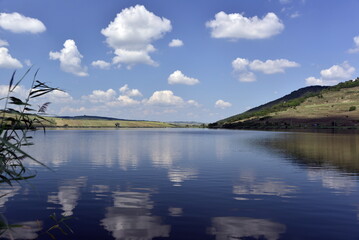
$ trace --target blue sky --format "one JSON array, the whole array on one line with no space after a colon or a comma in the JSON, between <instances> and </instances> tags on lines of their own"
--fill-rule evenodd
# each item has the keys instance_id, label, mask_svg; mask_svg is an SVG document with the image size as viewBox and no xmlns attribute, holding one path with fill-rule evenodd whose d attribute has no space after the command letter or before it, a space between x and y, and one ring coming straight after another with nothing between
<instances>
[{"instance_id":1,"label":"blue sky","mask_svg":"<svg viewBox=\"0 0 359 240\"><path fill-rule=\"evenodd\" d=\"M359 8L359 1L353 0L340 1L330 0L230 0L223 1L205 0L167 0L127 1L111 0L101 1L89 0L63 1L29 0L0 0L0 75L1 79L0 94L4 94L7 82L15 69L20 77L31 65L35 69L40 68L39 80L47 82L52 86L64 89L67 93L55 92L40 101L52 101L47 113L61 115L97 115L122 118L167 121L183 120L190 121L212 122L241 112L280 97L302 87L310 85L331 85L357 77L356 73L359 66L359 20L356 16ZM26 82L16 90L18 95L24 96L29 86Z\"/></svg>"}]
</instances>

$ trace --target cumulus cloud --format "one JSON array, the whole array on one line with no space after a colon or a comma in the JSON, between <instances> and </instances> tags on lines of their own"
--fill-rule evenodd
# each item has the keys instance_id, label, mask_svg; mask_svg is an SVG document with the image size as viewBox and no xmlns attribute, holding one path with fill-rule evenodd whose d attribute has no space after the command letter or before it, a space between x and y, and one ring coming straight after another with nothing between
<instances>
[{"instance_id":1,"label":"cumulus cloud","mask_svg":"<svg viewBox=\"0 0 359 240\"><path fill-rule=\"evenodd\" d=\"M249 66L251 70L258 71L265 73L266 74L285 73L285 68L299 67L300 66L298 63L284 59L279 59L275 60L267 60L264 62L259 60L255 60L250 63Z\"/></svg>"},{"instance_id":2,"label":"cumulus cloud","mask_svg":"<svg viewBox=\"0 0 359 240\"><path fill-rule=\"evenodd\" d=\"M19 85L14 89L12 96L14 96L23 99L27 97L30 91L23 86ZM9 86L7 85L0 85L0 98L6 97L8 93L9 89Z\"/></svg>"},{"instance_id":3,"label":"cumulus cloud","mask_svg":"<svg viewBox=\"0 0 359 240\"><path fill-rule=\"evenodd\" d=\"M98 61L94 61L90 64L93 66L98 68L103 69L105 70L110 69L111 64L108 62L101 60L96 60Z\"/></svg>"},{"instance_id":4,"label":"cumulus cloud","mask_svg":"<svg viewBox=\"0 0 359 240\"><path fill-rule=\"evenodd\" d=\"M170 47L180 47L184 45L183 41L179 39L173 39L169 44Z\"/></svg>"},{"instance_id":5,"label":"cumulus cloud","mask_svg":"<svg viewBox=\"0 0 359 240\"><path fill-rule=\"evenodd\" d=\"M155 91L151 97L147 100L147 103L153 105L182 105L184 102L182 98L177 96L175 96L173 92L169 90L164 90L162 91Z\"/></svg>"},{"instance_id":6,"label":"cumulus cloud","mask_svg":"<svg viewBox=\"0 0 359 240\"><path fill-rule=\"evenodd\" d=\"M236 59L232 61L232 66L234 69L234 70L238 71L242 71L247 70L247 68L250 62L249 61L249 60L242 58L236 58Z\"/></svg>"},{"instance_id":7,"label":"cumulus cloud","mask_svg":"<svg viewBox=\"0 0 359 240\"><path fill-rule=\"evenodd\" d=\"M0 27L6 30L16 33L30 33L34 34L44 32L46 29L45 25L39 20L34 18L28 17L16 12L12 13L0 13Z\"/></svg>"},{"instance_id":8,"label":"cumulus cloud","mask_svg":"<svg viewBox=\"0 0 359 240\"><path fill-rule=\"evenodd\" d=\"M168 19L159 17L154 14L141 5L137 5L133 7L123 9L107 27L101 30L101 33L106 37L106 41L109 46L115 50L116 57L112 60L114 64L126 64L132 66L139 63L155 66L158 64L153 61L148 54L156 50L151 43L156 40L162 38L165 33L171 31L172 28L171 23Z\"/></svg>"},{"instance_id":9,"label":"cumulus cloud","mask_svg":"<svg viewBox=\"0 0 359 240\"><path fill-rule=\"evenodd\" d=\"M117 92L116 91L112 89L108 89L107 91L99 90L94 90L91 95L83 96L82 98L83 100L88 101L92 103L102 104L102 106L106 105L111 107L120 106L127 106L140 104L141 102L132 98L133 97L140 97L142 96L141 92L137 89L130 89L127 84L126 84L119 89L121 95L118 96Z\"/></svg>"},{"instance_id":10,"label":"cumulus cloud","mask_svg":"<svg viewBox=\"0 0 359 240\"><path fill-rule=\"evenodd\" d=\"M60 68L64 71L81 77L88 76L87 69L87 67L85 67L81 66L81 60L83 57L78 50L76 44L74 40L69 39L63 44L64 48L59 52L52 52L52 50L49 54L51 60L59 60L60 62Z\"/></svg>"},{"instance_id":11,"label":"cumulus cloud","mask_svg":"<svg viewBox=\"0 0 359 240\"><path fill-rule=\"evenodd\" d=\"M55 103L68 103L72 101L74 101L73 100L72 96L68 93L63 91L55 90L47 94L46 95L46 96L44 95L50 102Z\"/></svg>"},{"instance_id":12,"label":"cumulus cloud","mask_svg":"<svg viewBox=\"0 0 359 240\"><path fill-rule=\"evenodd\" d=\"M83 114L88 113L88 109L84 107L80 107L76 108L66 106L62 108L61 108L60 112L61 114L65 113L68 114L66 113L78 114L82 113Z\"/></svg>"},{"instance_id":13,"label":"cumulus cloud","mask_svg":"<svg viewBox=\"0 0 359 240\"><path fill-rule=\"evenodd\" d=\"M0 47L0 68L22 68L23 66L20 61L15 58L12 57L9 53L8 49L5 47Z\"/></svg>"},{"instance_id":14,"label":"cumulus cloud","mask_svg":"<svg viewBox=\"0 0 359 240\"><path fill-rule=\"evenodd\" d=\"M239 81L244 82L252 82L256 81L256 76L253 72L247 71L239 73L237 77Z\"/></svg>"},{"instance_id":15,"label":"cumulus cloud","mask_svg":"<svg viewBox=\"0 0 359 240\"><path fill-rule=\"evenodd\" d=\"M251 71L257 71L261 72L265 74L269 74L284 73L286 68L291 68L301 66L297 63L286 59L267 60L264 62L260 60L256 60L250 61L244 58L238 58L232 61L232 66L234 70L237 75L239 81L246 82L252 82L256 80L256 75Z\"/></svg>"},{"instance_id":16,"label":"cumulus cloud","mask_svg":"<svg viewBox=\"0 0 359 240\"><path fill-rule=\"evenodd\" d=\"M5 40L0 39L0 47L7 46L9 46L8 42Z\"/></svg>"},{"instance_id":17,"label":"cumulus cloud","mask_svg":"<svg viewBox=\"0 0 359 240\"><path fill-rule=\"evenodd\" d=\"M220 99L221 100L217 100L215 103L215 107L218 108L224 109L232 106L233 105L229 102L226 102Z\"/></svg>"},{"instance_id":18,"label":"cumulus cloud","mask_svg":"<svg viewBox=\"0 0 359 240\"><path fill-rule=\"evenodd\" d=\"M134 65L139 64L145 64L153 66L158 66L158 63L152 60L148 53L154 51L154 50L151 44L150 48L145 50L136 50L116 49L115 52L116 56L113 59L112 63L116 65L121 66L121 64L126 64L128 69L131 69Z\"/></svg>"},{"instance_id":19,"label":"cumulus cloud","mask_svg":"<svg viewBox=\"0 0 359 240\"><path fill-rule=\"evenodd\" d=\"M118 102L116 102L120 105L125 106L136 105L140 103L139 101L133 99L128 96L124 95L122 95L117 98Z\"/></svg>"},{"instance_id":20,"label":"cumulus cloud","mask_svg":"<svg viewBox=\"0 0 359 240\"><path fill-rule=\"evenodd\" d=\"M187 104L191 106L199 107L200 105L197 101L193 100L189 100L188 99Z\"/></svg>"},{"instance_id":21,"label":"cumulus cloud","mask_svg":"<svg viewBox=\"0 0 359 240\"><path fill-rule=\"evenodd\" d=\"M328 86L337 84L339 82L336 80L326 80L321 78L309 77L305 79L307 85L315 85Z\"/></svg>"},{"instance_id":22,"label":"cumulus cloud","mask_svg":"<svg viewBox=\"0 0 359 240\"><path fill-rule=\"evenodd\" d=\"M351 78L352 74L355 72L355 68L349 65L348 62L345 62L340 65L334 65L331 67L327 69L322 70L320 73L323 78L328 79L347 79Z\"/></svg>"},{"instance_id":23,"label":"cumulus cloud","mask_svg":"<svg viewBox=\"0 0 359 240\"><path fill-rule=\"evenodd\" d=\"M133 97L141 97L142 95L142 93L137 89L130 89L126 83L124 86L122 86L119 90L124 96Z\"/></svg>"},{"instance_id":24,"label":"cumulus cloud","mask_svg":"<svg viewBox=\"0 0 359 240\"><path fill-rule=\"evenodd\" d=\"M349 80L352 76L355 71L355 68L350 65L347 61L346 61L339 65L334 65L330 68L321 70L320 73L321 77L320 78L316 78L312 76L305 79L307 85L333 85L337 84L340 80Z\"/></svg>"},{"instance_id":25,"label":"cumulus cloud","mask_svg":"<svg viewBox=\"0 0 359 240\"><path fill-rule=\"evenodd\" d=\"M355 53L359 52L359 36L355 36L353 39L355 46L354 48L348 50L349 53Z\"/></svg>"},{"instance_id":26,"label":"cumulus cloud","mask_svg":"<svg viewBox=\"0 0 359 240\"><path fill-rule=\"evenodd\" d=\"M255 16L251 18L248 18L238 13L228 14L222 11L215 15L215 19L207 22L205 26L211 29L211 36L214 38L245 39L263 39L271 37L278 34L282 32L284 28L284 25L277 15L271 12L264 16L262 19Z\"/></svg>"},{"instance_id":27,"label":"cumulus cloud","mask_svg":"<svg viewBox=\"0 0 359 240\"><path fill-rule=\"evenodd\" d=\"M93 103L104 103L108 102L113 101L116 99L116 95L117 95L116 91L112 89L108 89L107 91L99 90L94 90L91 94L87 96L83 96L83 99L87 100Z\"/></svg>"},{"instance_id":28,"label":"cumulus cloud","mask_svg":"<svg viewBox=\"0 0 359 240\"><path fill-rule=\"evenodd\" d=\"M178 84L193 85L198 84L200 81L197 79L185 76L181 71L177 70L171 74L168 78L168 83L171 84Z\"/></svg>"}]
</instances>

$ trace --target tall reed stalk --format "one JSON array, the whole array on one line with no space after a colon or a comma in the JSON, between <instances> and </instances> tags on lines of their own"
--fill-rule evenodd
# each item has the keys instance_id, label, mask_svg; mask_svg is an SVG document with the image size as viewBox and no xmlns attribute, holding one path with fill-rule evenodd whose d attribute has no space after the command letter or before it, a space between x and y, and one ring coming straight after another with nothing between
<instances>
[{"instance_id":1,"label":"tall reed stalk","mask_svg":"<svg viewBox=\"0 0 359 240\"><path fill-rule=\"evenodd\" d=\"M37 80L38 69L34 74L33 78L31 82L31 86L26 96L21 100L16 94L16 90L29 74L32 68L30 68L16 81L16 72L14 71L8 84L7 95L0 99L0 106L4 106L0 110L0 184L7 184L12 186L13 182L16 182L34 177L36 175L27 168L25 163L29 160L37 163L45 167L45 165L31 156L23 150L23 146L28 146L33 144L30 132L34 131L38 128L45 130L43 123L48 120L41 116L46 110L50 102L45 102L36 109L32 106L31 102L37 98L60 89L51 87L44 82ZM11 227L19 227L8 225L5 217L0 212L0 237Z\"/></svg>"}]
</instances>

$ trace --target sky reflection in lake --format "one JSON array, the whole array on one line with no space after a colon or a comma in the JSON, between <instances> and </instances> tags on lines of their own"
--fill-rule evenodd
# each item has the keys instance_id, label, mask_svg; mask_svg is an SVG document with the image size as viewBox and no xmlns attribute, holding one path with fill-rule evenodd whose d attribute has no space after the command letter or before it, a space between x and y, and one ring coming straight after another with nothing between
<instances>
[{"instance_id":1,"label":"sky reflection in lake","mask_svg":"<svg viewBox=\"0 0 359 240\"><path fill-rule=\"evenodd\" d=\"M55 172L31 165L39 174L30 182L35 188L29 188L26 184L11 188L2 185L0 193L9 193L0 200L0 207L12 223L38 220L43 222L44 228L51 224L48 216L54 212L59 216L72 216L70 223L74 228L74 239L217 239L356 239L359 234L359 214L358 153L352 142L359 141L356 135L243 131L233 131L190 129L150 129L122 130L83 130L49 131L44 135L36 133L35 146L29 149L30 153L52 168ZM39 230L34 228L40 239L46 239Z\"/></svg>"}]
</instances>

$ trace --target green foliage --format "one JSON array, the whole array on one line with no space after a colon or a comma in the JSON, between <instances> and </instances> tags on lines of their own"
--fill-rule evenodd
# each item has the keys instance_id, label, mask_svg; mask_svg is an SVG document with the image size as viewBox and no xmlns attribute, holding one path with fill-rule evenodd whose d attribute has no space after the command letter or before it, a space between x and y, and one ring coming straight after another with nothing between
<instances>
[{"instance_id":1,"label":"green foliage","mask_svg":"<svg viewBox=\"0 0 359 240\"><path fill-rule=\"evenodd\" d=\"M53 232L53 231L57 229L58 230L63 234L61 235L68 235L68 232L73 233L73 231L66 222L67 221L73 217L62 217L59 219L56 215L56 213L54 213L50 215L51 220L55 223L54 224L44 232L53 239L55 240L56 238Z\"/></svg>"},{"instance_id":2,"label":"green foliage","mask_svg":"<svg viewBox=\"0 0 359 240\"><path fill-rule=\"evenodd\" d=\"M338 91L344 88L350 88L359 86L359 78L354 79L356 80L351 80L344 82L342 82L323 91Z\"/></svg>"},{"instance_id":3,"label":"green foliage","mask_svg":"<svg viewBox=\"0 0 359 240\"><path fill-rule=\"evenodd\" d=\"M349 109L349 111L355 111L356 110L356 106L351 106Z\"/></svg>"}]
</instances>

